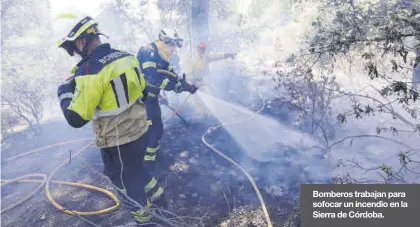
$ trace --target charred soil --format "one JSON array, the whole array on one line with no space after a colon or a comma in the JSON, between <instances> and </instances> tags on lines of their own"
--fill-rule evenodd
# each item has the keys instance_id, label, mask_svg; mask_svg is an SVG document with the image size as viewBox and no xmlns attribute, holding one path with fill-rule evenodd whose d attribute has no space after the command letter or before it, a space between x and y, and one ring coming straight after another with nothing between
<instances>
[{"instance_id":1,"label":"charred soil","mask_svg":"<svg viewBox=\"0 0 420 227\"><path fill-rule=\"evenodd\" d=\"M201 137L210 125L209 123L217 123L215 119L208 120L204 123L192 123L187 127L180 121L174 119L166 125L158 158L159 180L165 187L166 195L169 201L169 211L183 217L188 226L197 226L200 220L207 226L267 226L259 202L251 185L239 170L228 162L214 153L202 143ZM100 226L130 226L134 225L128 206L124 201L124 197L116 191L106 178L101 174L102 163L98 149L90 148L77 157L73 157L72 161L55 175L53 180L80 182L104 188L114 193L122 202L121 207L108 214L89 216L68 215L54 208L47 199L43 189L38 192L29 200L17 207L1 215L2 226L93 226L88 221ZM38 147L67 140L93 137L88 129L70 129L62 120L43 125L41 133L36 136L30 136L23 133L12 135L2 148L2 179L9 179L31 173L41 173L48 174L60 163L71 158L71 153L76 151L90 141L83 141L48 149L11 161L6 160L11 157ZM298 226L298 210L296 197L299 189L297 183L287 191L279 191L262 176L254 176L267 204L274 226ZM59 203L66 208L85 211L99 210L113 205L112 200L100 193L79 188L52 184L52 193ZM207 138L210 143L235 160L239 158L254 163L256 167L269 169L274 163L259 163L241 152L240 148L224 129L220 129ZM35 183L13 183L2 188L2 207L8 206L24 197L39 185Z\"/></svg>"}]
</instances>

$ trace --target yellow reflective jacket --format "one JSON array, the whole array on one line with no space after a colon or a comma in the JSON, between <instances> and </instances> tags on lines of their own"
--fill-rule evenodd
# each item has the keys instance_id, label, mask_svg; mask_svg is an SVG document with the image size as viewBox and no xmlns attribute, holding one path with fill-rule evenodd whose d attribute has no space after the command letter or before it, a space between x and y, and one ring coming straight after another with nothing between
<instances>
[{"instance_id":1,"label":"yellow reflective jacket","mask_svg":"<svg viewBox=\"0 0 420 227\"><path fill-rule=\"evenodd\" d=\"M68 104L61 100L62 108L68 122L73 121L92 121L93 130L96 135L96 145L101 148L107 147L111 147L128 143L137 139L144 135L148 129L146 111L142 99L146 93L145 89L146 85L139 63L135 56L125 52L117 50L111 48L109 44L102 44L95 49L87 59L83 59L78 65L75 71L75 77L76 87L71 99Z\"/></svg>"},{"instance_id":2,"label":"yellow reflective jacket","mask_svg":"<svg viewBox=\"0 0 420 227\"><path fill-rule=\"evenodd\" d=\"M206 71L210 62L221 60L226 58L225 54L221 53L215 54L205 54L195 53L187 62L185 66L186 68L186 74L187 80L194 83L198 85L202 82L204 74Z\"/></svg>"}]
</instances>

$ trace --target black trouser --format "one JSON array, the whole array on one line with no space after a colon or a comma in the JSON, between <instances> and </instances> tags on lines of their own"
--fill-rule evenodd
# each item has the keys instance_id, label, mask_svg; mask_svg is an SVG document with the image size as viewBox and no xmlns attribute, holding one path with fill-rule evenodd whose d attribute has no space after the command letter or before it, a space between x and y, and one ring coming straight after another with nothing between
<instances>
[{"instance_id":1,"label":"black trouser","mask_svg":"<svg viewBox=\"0 0 420 227\"><path fill-rule=\"evenodd\" d=\"M160 197L163 192L163 188L159 187L156 180L144 166L144 157L147 144L147 134L134 141L117 147L102 148L101 151L104 167L103 173L110 178L114 185L126 191L127 195L133 199L144 205L148 202L152 203ZM123 170L121 167L121 161L123 164ZM121 170L123 174L121 182Z\"/></svg>"},{"instance_id":2,"label":"black trouser","mask_svg":"<svg viewBox=\"0 0 420 227\"><path fill-rule=\"evenodd\" d=\"M146 153L144 157L145 165L149 172L155 173L156 154L158 154L159 146L159 142L162 136L163 132L163 124L161 116L161 109L159 103L158 97L150 97L145 101L147 113L147 118L149 122L148 139Z\"/></svg>"}]
</instances>

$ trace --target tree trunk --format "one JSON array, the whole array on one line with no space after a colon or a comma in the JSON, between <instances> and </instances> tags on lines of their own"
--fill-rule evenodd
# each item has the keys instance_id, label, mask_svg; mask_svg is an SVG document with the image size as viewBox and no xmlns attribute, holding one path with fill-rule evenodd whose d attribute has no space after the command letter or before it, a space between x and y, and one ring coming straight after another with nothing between
<instances>
[{"instance_id":1,"label":"tree trunk","mask_svg":"<svg viewBox=\"0 0 420 227\"><path fill-rule=\"evenodd\" d=\"M207 41L209 34L208 19L209 5L209 1L207 0L192 0L192 33L193 43L192 41L193 46L196 46L199 41Z\"/></svg>"}]
</instances>

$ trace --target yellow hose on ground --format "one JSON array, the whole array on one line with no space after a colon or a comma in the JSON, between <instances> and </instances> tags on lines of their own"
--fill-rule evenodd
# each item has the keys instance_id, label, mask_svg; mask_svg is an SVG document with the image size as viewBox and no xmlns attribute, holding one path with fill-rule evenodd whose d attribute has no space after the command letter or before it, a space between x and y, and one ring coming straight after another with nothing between
<instances>
[{"instance_id":1,"label":"yellow hose on ground","mask_svg":"<svg viewBox=\"0 0 420 227\"><path fill-rule=\"evenodd\" d=\"M116 196L111 192L102 188L86 184L62 181L52 181L54 174L61 168L70 162L70 160L68 160L59 165L56 169L54 169L48 177L46 174L30 174L19 177L14 179L8 180L1 180L2 184L0 185L3 186L16 182L37 183L41 183L39 187L33 191L28 195L21 200L1 210L1 214L8 211L27 201L29 199L34 195L45 185L45 192L48 199L53 206L67 214L74 215L79 215L83 216L88 215L94 215L107 213L114 210L118 208L120 204L120 202ZM50 190L50 186L51 182L56 184L67 185L77 187L93 190L104 193L108 196L115 202L114 206L97 211L93 211L87 212L67 209L62 206L55 201L52 195ZM91 139L81 139L77 140L74 140L58 143L36 149L10 158L6 161L12 160L50 148L66 144L87 140L93 140ZM79 154L90 147L93 143L93 141L87 145L74 154L73 157ZM43 178L42 180L30 179L27 178Z\"/></svg>"},{"instance_id":2,"label":"yellow hose on ground","mask_svg":"<svg viewBox=\"0 0 420 227\"><path fill-rule=\"evenodd\" d=\"M268 227L272 227L273 226L265 203L261 193L258 188L254 180L246 170L232 159L224 154L224 153L218 150L214 147L212 146L206 141L205 136L209 134L215 130L224 126L232 124L235 124L246 121L251 120L260 112L265 108L265 101L262 96L261 93L259 94L263 103L262 107L257 111L256 111L254 115L248 118L240 120L223 123L220 124L209 128L206 133L205 132L202 136L202 142L210 149L223 158L227 160L234 165L240 169L246 176L252 185L256 193L259 200L266 220L268 225ZM177 114L184 106L185 105L192 94L190 94L184 101L180 107L166 120L163 122L165 123L171 118ZM203 85L206 86L208 85Z\"/></svg>"},{"instance_id":3,"label":"yellow hose on ground","mask_svg":"<svg viewBox=\"0 0 420 227\"><path fill-rule=\"evenodd\" d=\"M266 220L269 227L273 226L265 203L261 193L259 190L257 185L252 177L244 168L222 152L217 149L211 145L206 141L205 136L208 135L217 129L227 125L234 124L250 120L252 119L260 112L265 108L265 101L262 97L261 93L260 92L260 96L263 101L263 104L261 108L257 111L256 111L254 115L249 118L244 119L225 123L222 123L218 125L210 127L202 136L202 142L210 149L220 156L227 160L241 170L246 176L252 185L256 193L259 200Z\"/></svg>"},{"instance_id":4,"label":"yellow hose on ground","mask_svg":"<svg viewBox=\"0 0 420 227\"><path fill-rule=\"evenodd\" d=\"M84 216L91 215L95 215L107 213L112 211L116 209L120 206L120 202L116 196L111 192L102 188L91 185L80 183L69 182L63 181L53 181L52 178L57 171L64 166L70 162L70 160L64 162L51 172L49 176L46 174L30 174L8 180L1 180L1 185L2 187L12 183L18 182L29 183L41 183L38 187L21 200L1 210L2 214L20 205L28 200L38 192L45 184L45 192L48 199L53 206L59 210L67 214ZM50 190L50 183L79 187L96 191L103 193L112 199L115 203L115 205L98 211L79 211L67 209L60 205L53 197ZM92 140L92 138L86 138L80 139L67 141L49 145L32 150L12 157L7 159L6 161L10 161L51 148L59 146L87 140ZM184 101L180 107L164 122L166 122L176 115L183 107L187 102L191 94L184 100ZM93 141L86 146L71 156L75 157L88 148L93 144ZM42 180L32 179L27 178L43 178Z\"/></svg>"},{"instance_id":5,"label":"yellow hose on ground","mask_svg":"<svg viewBox=\"0 0 420 227\"><path fill-rule=\"evenodd\" d=\"M40 186L25 197L21 200L1 210L1 214L2 213L9 211L11 209L12 209L26 201L30 198L41 189L44 185L47 179L47 175L43 174L29 174L10 180L1 180L2 183L1 186L9 185L8 184L16 182L41 182ZM43 180L25 180L23 179L28 179L26 178L43 178Z\"/></svg>"},{"instance_id":6,"label":"yellow hose on ground","mask_svg":"<svg viewBox=\"0 0 420 227\"><path fill-rule=\"evenodd\" d=\"M96 215L110 212L116 209L120 206L120 202L116 196L111 192L102 188L86 184L62 181L53 181L52 178L58 170L70 162L70 160L68 160L59 165L48 177L46 174L30 174L9 180L1 180L3 186L16 182L41 183L39 187L17 203L11 205L1 210L1 213L7 212L28 200L45 185L45 192L48 199L53 206L67 214L84 216L89 215ZM57 184L67 185L71 186L80 187L104 193L112 199L115 203L115 205L98 211L79 211L66 209L55 201L50 191L50 186L51 182ZM250 120L255 116L251 116L250 118L239 121L234 121L217 125L210 128L207 131L202 137L203 143L210 149L239 168L247 177L251 183L258 197L269 227L273 227L263 198L255 182L245 169L233 160L212 146L205 140L205 136L217 129L224 126ZM50 148L80 141L90 140L92 139L81 139L77 140L74 140L58 143L35 149L7 159L9 161ZM185 105L192 94L190 94L181 105L164 123L176 115ZM87 145L73 155L75 157L90 147L93 143L93 141ZM257 114L265 108L265 103L263 99L263 107L254 114ZM25 180L28 178L44 178L41 180Z\"/></svg>"},{"instance_id":7,"label":"yellow hose on ground","mask_svg":"<svg viewBox=\"0 0 420 227\"><path fill-rule=\"evenodd\" d=\"M82 211L70 210L66 209L56 202L50 192L50 183L54 175L60 168L64 166L70 162L70 160L64 162L60 165L54 170L52 172L49 176L46 183L45 188L45 192L47 196L48 199L52 205L58 209L63 211L65 213L72 215L82 215L80 216L94 215L107 213L114 210L118 208L120 204L120 202L116 196L111 192L107 190L97 187L90 185L77 183L67 182L60 182L59 184L71 185L72 186L82 187L88 189L99 191L105 194L111 198L115 203L115 205L114 206L97 211L93 211L87 212ZM75 152L74 156L80 155L79 154L90 147L93 143L93 141L87 145L76 153Z\"/></svg>"}]
</instances>

